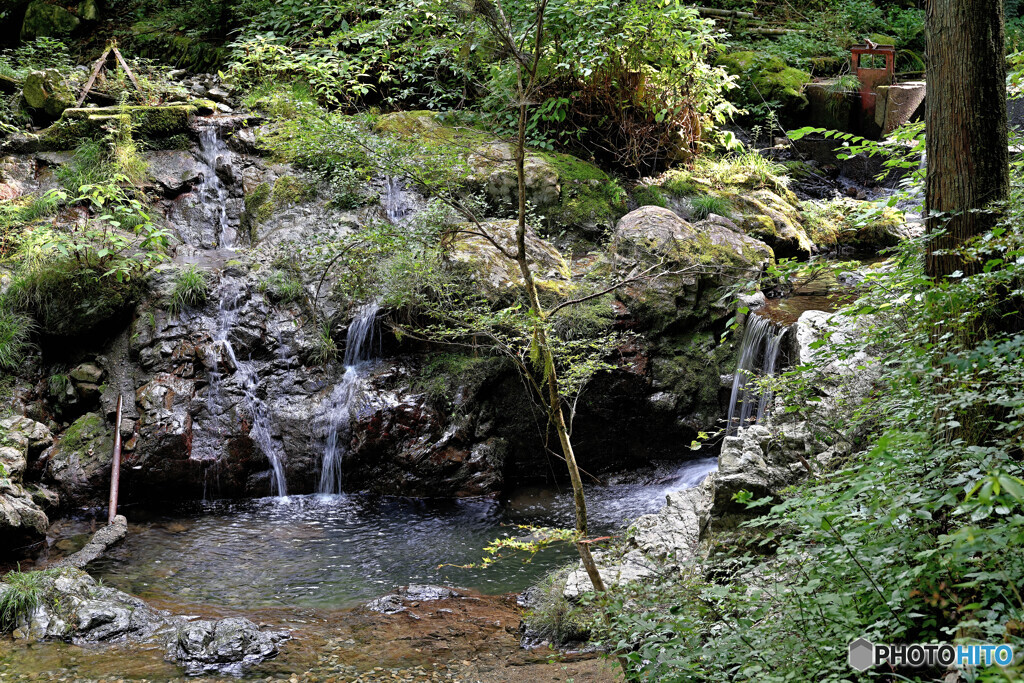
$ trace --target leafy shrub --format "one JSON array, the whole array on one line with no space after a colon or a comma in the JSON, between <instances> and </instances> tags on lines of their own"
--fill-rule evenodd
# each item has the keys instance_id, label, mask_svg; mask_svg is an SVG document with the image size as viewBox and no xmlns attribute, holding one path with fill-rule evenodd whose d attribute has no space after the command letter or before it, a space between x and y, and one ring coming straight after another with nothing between
<instances>
[{"instance_id":1,"label":"leafy shrub","mask_svg":"<svg viewBox=\"0 0 1024 683\"><path fill-rule=\"evenodd\" d=\"M645 206L649 205L658 206L663 208L667 206L667 203L659 188L655 186L645 185L638 185L633 189L632 194L633 198L639 206Z\"/></svg>"},{"instance_id":2,"label":"leafy shrub","mask_svg":"<svg viewBox=\"0 0 1024 683\"><path fill-rule=\"evenodd\" d=\"M329 323L324 323L317 332L317 336L314 341L313 360L320 365L327 365L337 360L339 353L338 346L331 333L331 327Z\"/></svg>"},{"instance_id":3,"label":"leafy shrub","mask_svg":"<svg viewBox=\"0 0 1024 683\"><path fill-rule=\"evenodd\" d=\"M210 288L209 280L205 272L194 266L189 266L177 272L168 308L169 313L176 316L186 309L205 304L208 299Z\"/></svg>"}]
</instances>

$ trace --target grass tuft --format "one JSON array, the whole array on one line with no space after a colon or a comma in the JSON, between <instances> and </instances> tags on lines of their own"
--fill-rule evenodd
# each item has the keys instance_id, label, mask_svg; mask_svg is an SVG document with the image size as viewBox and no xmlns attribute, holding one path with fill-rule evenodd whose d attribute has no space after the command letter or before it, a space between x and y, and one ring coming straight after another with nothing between
<instances>
[{"instance_id":1,"label":"grass tuft","mask_svg":"<svg viewBox=\"0 0 1024 683\"><path fill-rule=\"evenodd\" d=\"M692 199L691 204L693 211L693 215L696 220L703 220L712 214L716 214L727 218L731 216L732 210L728 201L720 197L713 195L704 195Z\"/></svg>"},{"instance_id":2,"label":"grass tuft","mask_svg":"<svg viewBox=\"0 0 1024 683\"><path fill-rule=\"evenodd\" d=\"M172 292L168 309L170 314L176 316L188 308L199 306L205 303L208 299L210 288L209 282L205 273L194 266L188 266L177 273L174 288Z\"/></svg>"}]
</instances>

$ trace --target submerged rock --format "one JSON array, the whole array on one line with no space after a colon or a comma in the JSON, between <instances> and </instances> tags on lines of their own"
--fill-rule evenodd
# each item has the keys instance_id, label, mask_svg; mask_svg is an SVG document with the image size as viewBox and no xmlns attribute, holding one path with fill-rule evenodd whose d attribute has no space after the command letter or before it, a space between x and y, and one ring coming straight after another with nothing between
<instances>
[{"instance_id":1,"label":"submerged rock","mask_svg":"<svg viewBox=\"0 0 1024 683\"><path fill-rule=\"evenodd\" d=\"M433 602L462 597L461 594L447 587L421 584L412 584L398 588L392 593L375 599L365 605L367 610L389 615L406 611L406 603L417 605L422 602Z\"/></svg>"}]
</instances>

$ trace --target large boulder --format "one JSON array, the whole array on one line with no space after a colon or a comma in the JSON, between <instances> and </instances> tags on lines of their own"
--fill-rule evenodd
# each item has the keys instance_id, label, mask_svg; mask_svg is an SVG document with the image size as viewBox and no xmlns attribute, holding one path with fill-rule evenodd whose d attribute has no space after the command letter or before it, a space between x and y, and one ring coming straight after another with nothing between
<instances>
[{"instance_id":1,"label":"large boulder","mask_svg":"<svg viewBox=\"0 0 1024 683\"><path fill-rule=\"evenodd\" d=\"M726 269L733 270L737 268L756 272L773 259L773 252L767 245L730 227L728 222L713 217L698 224L689 223L670 210L655 206L642 206L620 219L613 234L613 242L618 252L627 256L647 260L663 258L687 269L692 279L702 274L718 273Z\"/></svg>"},{"instance_id":2,"label":"large boulder","mask_svg":"<svg viewBox=\"0 0 1024 683\"><path fill-rule=\"evenodd\" d=\"M739 105L761 105L765 102L776 102L780 105L777 110L785 123L793 122L809 102L803 89L811 80L811 74L789 66L778 57L769 57L763 53L752 51L742 51L721 55L715 63L725 68L729 73L737 78Z\"/></svg>"},{"instance_id":3,"label":"large boulder","mask_svg":"<svg viewBox=\"0 0 1024 683\"><path fill-rule=\"evenodd\" d=\"M0 549L15 548L38 539L45 535L49 521L43 509L48 502L48 494L35 491L35 487L24 485L24 477L30 461L38 457L53 441L49 429L44 425L27 418L15 416L0 420Z\"/></svg>"},{"instance_id":4,"label":"large boulder","mask_svg":"<svg viewBox=\"0 0 1024 683\"><path fill-rule=\"evenodd\" d=\"M177 627L169 654L185 667L189 673L196 674L211 671L242 673L243 668L272 657L277 653L277 642L285 638L284 634L261 631L252 621L237 616L215 621L203 620L188 622Z\"/></svg>"},{"instance_id":5,"label":"large boulder","mask_svg":"<svg viewBox=\"0 0 1024 683\"><path fill-rule=\"evenodd\" d=\"M463 264L468 267L470 277L478 283L483 293L491 297L498 298L516 293L523 283L522 273L517 262L503 254L494 243L499 245L507 252L515 254L517 222L512 220L494 220L478 225L465 224L461 233L455 238L449 258L454 262ZM559 251L554 246L537 236L534 230L528 226L526 236L526 251L538 281L564 281L568 279L569 267Z\"/></svg>"},{"instance_id":6,"label":"large boulder","mask_svg":"<svg viewBox=\"0 0 1024 683\"><path fill-rule=\"evenodd\" d=\"M244 667L277 655L277 642L289 637L286 632L261 631L255 624L244 618L227 618L214 621L194 621L154 609L140 599L113 588L99 584L83 570L71 567L61 567L34 573L39 593L36 605L29 613L15 614L14 638L28 641L51 640L71 641L78 644L113 642L127 642L166 648L170 659L175 660L192 673L207 671L241 674ZM10 583L0 581L0 598L5 592L21 590Z\"/></svg>"},{"instance_id":7,"label":"large boulder","mask_svg":"<svg viewBox=\"0 0 1024 683\"><path fill-rule=\"evenodd\" d=\"M111 460L113 448L113 436L104 419L97 413L87 413L75 421L61 436L58 442L50 452L46 470L48 476L61 494L63 500L70 505L84 505L100 502L109 486Z\"/></svg>"},{"instance_id":8,"label":"large boulder","mask_svg":"<svg viewBox=\"0 0 1024 683\"><path fill-rule=\"evenodd\" d=\"M528 149L524 164L527 198L547 224L557 229L575 229L590 237L596 237L613 226L615 220L626 211L626 194L616 182L595 165L571 155ZM512 145L489 132L446 124L437 113L426 111L395 112L381 117L376 125L377 131L415 142L427 154L441 150L465 161L465 186L484 190L500 216L514 213L518 204L518 185Z\"/></svg>"},{"instance_id":9,"label":"large boulder","mask_svg":"<svg viewBox=\"0 0 1024 683\"><path fill-rule=\"evenodd\" d=\"M26 42L39 37L62 37L67 36L74 32L80 25L80 19L73 13L61 6L41 0L35 0L27 6L21 30L21 39Z\"/></svg>"},{"instance_id":10,"label":"large boulder","mask_svg":"<svg viewBox=\"0 0 1024 683\"><path fill-rule=\"evenodd\" d=\"M75 105L75 95L60 72L55 69L48 69L44 71L32 71L25 78L23 84L23 97L30 108L42 111L52 119L60 116L66 109Z\"/></svg>"}]
</instances>

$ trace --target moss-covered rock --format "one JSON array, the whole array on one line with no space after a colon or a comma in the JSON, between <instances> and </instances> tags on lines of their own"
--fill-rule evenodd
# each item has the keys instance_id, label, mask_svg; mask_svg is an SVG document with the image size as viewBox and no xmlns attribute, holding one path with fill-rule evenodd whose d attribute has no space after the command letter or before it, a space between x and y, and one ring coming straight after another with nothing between
<instances>
[{"instance_id":1,"label":"moss-covered rock","mask_svg":"<svg viewBox=\"0 0 1024 683\"><path fill-rule=\"evenodd\" d=\"M61 37L69 35L79 27L80 21L77 16L63 7L40 0L36 0L28 4L21 29L21 39L26 41L41 37Z\"/></svg>"},{"instance_id":2,"label":"moss-covered rock","mask_svg":"<svg viewBox=\"0 0 1024 683\"><path fill-rule=\"evenodd\" d=\"M616 219L626 212L626 194L616 181L594 165L568 154L528 150L524 165L528 201L536 207L550 228L575 229L593 235L612 227ZM466 162L464 181L467 187L482 187L494 203L498 214L510 215L516 210L518 189L513 146L489 133L472 128L447 125L434 111L395 112L381 117L375 124L375 131L415 141L428 155L435 151L461 156Z\"/></svg>"},{"instance_id":3,"label":"moss-covered rock","mask_svg":"<svg viewBox=\"0 0 1024 683\"><path fill-rule=\"evenodd\" d=\"M740 104L744 106L761 104L774 101L779 103L780 117L788 121L807 106L808 101L803 92L804 87L811 81L811 75L804 71L790 67L778 57L769 57L763 53L752 51L743 51L721 55L715 64L723 67L732 75L738 77Z\"/></svg>"},{"instance_id":4,"label":"moss-covered rock","mask_svg":"<svg viewBox=\"0 0 1024 683\"><path fill-rule=\"evenodd\" d=\"M172 139L182 135L191 135L191 117L205 109L209 110L209 102L195 101L185 105L139 106L92 108L69 108L64 110L60 120L40 133L40 149L53 151L74 149L84 140L102 137L109 126L115 123L118 117L127 115L131 117L135 134L144 141Z\"/></svg>"},{"instance_id":5,"label":"moss-covered rock","mask_svg":"<svg viewBox=\"0 0 1024 683\"><path fill-rule=\"evenodd\" d=\"M770 245L779 257L808 257L814 249L814 244L802 226L803 218L798 208L799 203L796 197L788 190L780 193L763 188L747 192L730 192L726 195L733 205L737 207L740 215L739 221L745 233Z\"/></svg>"},{"instance_id":6,"label":"moss-covered rock","mask_svg":"<svg viewBox=\"0 0 1024 683\"><path fill-rule=\"evenodd\" d=\"M851 247L863 252L876 252L882 249L894 246L905 240L916 236L922 227L907 224L904 214L897 209L886 207L865 212L863 203L844 198L826 202L806 202L802 204L804 223L809 234L816 244L829 249Z\"/></svg>"},{"instance_id":7,"label":"moss-covered rock","mask_svg":"<svg viewBox=\"0 0 1024 683\"><path fill-rule=\"evenodd\" d=\"M475 234L460 233L454 242L450 254L451 261L465 266L469 277L479 284L481 293L493 299L501 299L516 294L523 281L518 264L505 256L488 240ZM558 289L566 283L570 274L569 267L559 251L528 228L526 239L527 254L533 266L539 288ZM514 252L515 246L516 220L495 220L484 224L481 228L505 249ZM468 230L477 231L476 227L467 226Z\"/></svg>"},{"instance_id":8,"label":"moss-covered rock","mask_svg":"<svg viewBox=\"0 0 1024 683\"><path fill-rule=\"evenodd\" d=\"M53 118L59 117L64 111L75 104L75 98L74 94L59 71L55 69L48 69L44 71L33 71L24 78L22 93L25 101L30 108L43 111L49 116Z\"/></svg>"},{"instance_id":9,"label":"moss-covered rock","mask_svg":"<svg viewBox=\"0 0 1024 683\"><path fill-rule=\"evenodd\" d=\"M101 498L109 482L110 461L113 445L112 434L102 417L96 413L87 413L76 420L61 436L48 459L46 473L61 493L66 504L76 505L87 504Z\"/></svg>"}]
</instances>

